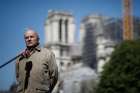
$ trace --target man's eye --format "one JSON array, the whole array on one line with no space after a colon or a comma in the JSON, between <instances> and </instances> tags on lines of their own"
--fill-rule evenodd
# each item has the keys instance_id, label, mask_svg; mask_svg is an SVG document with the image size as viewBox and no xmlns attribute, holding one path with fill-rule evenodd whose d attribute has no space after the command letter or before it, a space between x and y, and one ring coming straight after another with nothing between
<instances>
[{"instance_id":1,"label":"man's eye","mask_svg":"<svg viewBox=\"0 0 140 93\"><path fill-rule=\"evenodd\" d=\"M34 36L30 36L30 38L34 38Z\"/></svg>"},{"instance_id":2,"label":"man's eye","mask_svg":"<svg viewBox=\"0 0 140 93\"><path fill-rule=\"evenodd\" d=\"M25 37L25 39L28 39L30 37Z\"/></svg>"},{"instance_id":3,"label":"man's eye","mask_svg":"<svg viewBox=\"0 0 140 93\"><path fill-rule=\"evenodd\" d=\"M26 38L34 38L36 36L29 36Z\"/></svg>"}]
</instances>

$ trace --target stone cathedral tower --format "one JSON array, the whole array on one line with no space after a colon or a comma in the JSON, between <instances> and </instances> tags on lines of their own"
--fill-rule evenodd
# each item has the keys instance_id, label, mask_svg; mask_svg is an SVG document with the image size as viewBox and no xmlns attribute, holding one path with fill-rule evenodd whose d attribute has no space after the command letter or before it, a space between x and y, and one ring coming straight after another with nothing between
<instances>
[{"instance_id":1,"label":"stone cathedral tower","mask_svg":"<svg viewBox=\"0 0 140 93\"><path fill-rule=\"evenodd\" d=\"M70 55L71 56L70 52L70 48L71 46L75 41L75 27L74 18L71 13L63 11L57 11L51 10L48 12L48 15L47 19L45 23L45 38L46 36L45 41L46 47L50 47L55 54L57 63L58 66L60 71L62 71L66 69L68 65L69 66L72 62L71 61Z\"/></svg>"}]
</instances>

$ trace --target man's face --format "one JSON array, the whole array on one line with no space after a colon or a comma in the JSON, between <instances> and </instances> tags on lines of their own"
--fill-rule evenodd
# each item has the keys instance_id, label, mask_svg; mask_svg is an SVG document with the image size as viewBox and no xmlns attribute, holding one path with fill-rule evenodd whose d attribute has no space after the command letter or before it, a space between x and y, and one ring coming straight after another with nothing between
<instances>
[{"instance_id":1,"label":"man's face","mask_svg":"<svg viewBox=\"0 0 140 93\"><path fill-rule=\"evenodd\" d=\"M37 33L31 30L27 30L29 31L25 32L24 36L25 42L27 47L33 47L38 44L39 41Z\"/></svg>"}]
</instances>

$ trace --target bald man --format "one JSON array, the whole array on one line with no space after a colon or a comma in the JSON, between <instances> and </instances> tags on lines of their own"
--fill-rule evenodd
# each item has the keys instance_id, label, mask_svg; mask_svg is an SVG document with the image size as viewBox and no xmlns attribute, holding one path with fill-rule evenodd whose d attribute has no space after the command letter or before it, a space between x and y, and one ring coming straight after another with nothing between
<instances>
[{"instance_id":1,"label":"bald man","mask_svg":"<svg viewBox=\"0 0 140 93\"><path fill-rule=\"evenodd\" d=\"M27 29L27 30L24 34L25 44L26 42L26 48L25 50L19 58L17 58L16 63L16 73L17 85L18 85L17 89L17 93L51 93L54 87L57 82L58 78L58 69L56 63L55 57L53 53L53 52L46 48L41 48L39 44L39 37L37 33L32 29Z\"/></svg>"}]
</instances>

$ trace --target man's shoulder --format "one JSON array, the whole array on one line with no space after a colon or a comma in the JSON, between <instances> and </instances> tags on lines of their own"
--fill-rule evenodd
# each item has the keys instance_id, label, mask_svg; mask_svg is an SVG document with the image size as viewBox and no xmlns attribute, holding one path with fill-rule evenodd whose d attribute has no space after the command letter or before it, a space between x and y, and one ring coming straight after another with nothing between
<instances>
[{"instance_id":1,"label":"man's shoulder","mask_svg":"<svg viewBox=\"0 0 140 93\"><path fill-rule=\"evenodd\" d=\"M52 50L48 48L42 47L41 46L41 51L51 55L54 54Z\"/></svg>"},{"instance_id":2,"label":"man's shoulder","mask_svg":"<svg viewBox=\"0 0 140 93\"><path fill-rule=\"evenodd\" d=\"M45 47L41 48L41 53L42 51L41 55L43 58L46 57L44 58L50 59L54 57L55 57L55 55L51 49L47 48L43 48ZM43 56L44 56L45 57L43 57Z\"/></svg>"},{"instance_id":3,"label":"man's shoulder","mask_svg":"<svg viewBox=\"0 0 140 93\"><path fill-rule=\"evenodd\" d=\"M41 47L41 51L50 52L51 52L51 49L45 47Z\"/></svg>"}]
</instances>

